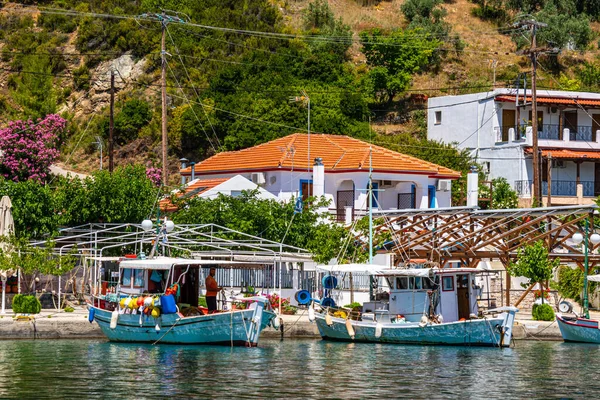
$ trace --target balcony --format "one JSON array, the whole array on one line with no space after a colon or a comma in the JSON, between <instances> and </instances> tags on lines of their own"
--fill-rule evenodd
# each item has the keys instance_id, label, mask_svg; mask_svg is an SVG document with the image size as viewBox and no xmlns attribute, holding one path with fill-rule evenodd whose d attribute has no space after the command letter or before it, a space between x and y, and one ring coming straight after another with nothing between
<instances>
[{"instance_id":1,"label":"balcony","mask_svg":"<svg viewBox=\"0 0 600 400\"><path fill-rule=\"evenodd\" d=\"M551 196L576 197L577 195L577 183L573 181L552 180L551 183ZM530 180L522 180L520 181L515 181L514 188L519 197L531 197L531 187L533 182ZM594 181L579 181L583 188L583 197L594 197L599 192L595 186ZM548 182L542 182L542 193L545 197L548 193Z\"/></svg>"},{"instance_id":2,"label":"balcony","mask_svg":"<svg viewBox=\"0 0 600 400\"><path fill-rule=\"evenodd\" d=\"M563 126L563 133L560 132L558 124L541 124L538 128L538 140L548 140L580 142L597 142L597 136L592 126ZM527 130L530 125L521 124L521 125L512 124L494 128L497 143L513 141L520 141L525 139ZM569 134L568 140L563 136L568 128Z\"/></svg>"}]
</instances>

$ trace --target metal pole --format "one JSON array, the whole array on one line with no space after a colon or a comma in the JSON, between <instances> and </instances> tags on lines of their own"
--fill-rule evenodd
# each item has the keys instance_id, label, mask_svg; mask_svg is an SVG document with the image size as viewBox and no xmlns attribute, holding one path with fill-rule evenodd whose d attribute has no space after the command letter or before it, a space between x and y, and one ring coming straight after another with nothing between
<instances>
[{"instance_id":1,"label":"metal pole","mask_svg":"<svg viewBox=\"0 0 600 400\"><path fill-rule=\"evenodd\" d=\"M165 43L166 31L166 19L165 14L163 11L161 23L162 30L161 47L161 91L162 125L162 165L163 185L167 186L167 106L166 83L166 47Z\"/></svg>"},{"instance_id":2,"label":"metal pole","mask_svg":"<svg viewBox=\"0 0 600 400\"><path fill-rule=\"evenodd\" d=\"M308 101L308 129L307 142L308 148L307 153L308 155L307 166L310 178L311 159L310 156L310 114L311 110L310 97L308 97L305 92L305 96L307 97ZM308 195L310 196L312 195L311 190L312 185L308 185Z\"/></svg>"},{"instance_id":3,"label":"metal pole","mask_svg":"<svg viewBox=\"0 0 600 400\"><path fill-rule=\"evenodd\" d=\"M4 277L2 277L2 301L0 314L5 314L5 301L6 285L7 279Z\"/></svg>"},{"instance_id":4,"label":"metal pole","mask_svg":"<svg viewBox=\"0 0 600 400\"><path fill-rule=\"evenodd\" d=\"M531 49L532 71L532 131L533 153L533 164L534 184L535 192L532 207L537 207L541 202L542 193L541 186L538 146L538 128L537 109L536 86L537 52L536 54L536 34L537 24L532 24L532 42Z\"/></svg>"},{"instance_id":5,"label":"metal pole","mask_svg":"<svg viewBox=\"0 0 600 400\"><path fill-rule=\"evenodd\" d=\"M584 247L584 293L583 292L584 298L583 303L585 317L588 319L590 318L589 314L588 303L588 281L587 277L588 273L588 230L588 218L586 218L585 221Z\"/></svg>"},{"instance_id":6,"label":"metal pole","mask_svg":"<svg viewBox=\"0 0 600 400\"><path fill-rule=\"evenodd\" d=\"M110 92L110 108L109 131L109 172L112 173L114 168L113 152L114 148L114 87L114 70L111 69ZM101 150L101 165L100 169L102 170L102 147Z\"/></svg>"},{"instance_id":7,"label":"metal pole","mask_svg":"<svg viewBox=\"0 0 600 400\"><path fill-rule=\"evenodd\" d=\"M369 219L369 265L372 265L373 261L373 229L372 200L373 196L372 181L372 148L370 148L369 169L368 195ZM374 279L370 274L369 279L369 296L370 300L373 300L373 284Z\"/></svg>"}]
</instances>

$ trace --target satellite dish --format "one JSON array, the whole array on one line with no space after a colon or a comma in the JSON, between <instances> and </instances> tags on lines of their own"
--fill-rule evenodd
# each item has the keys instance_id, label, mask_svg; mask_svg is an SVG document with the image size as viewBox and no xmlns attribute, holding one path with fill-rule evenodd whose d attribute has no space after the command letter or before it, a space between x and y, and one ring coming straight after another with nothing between
<instances>
[{"instance_id":1,"label":"satellite dish","mask_svg":"<svg viewBox=\"0 0 600 400\"><path fill-rule=\"evenodd\" d=\"M563 313L571 313L573 308L571 303L567 301L561 301L558 307L560 312Z\"/></svg>"}]
</instances>

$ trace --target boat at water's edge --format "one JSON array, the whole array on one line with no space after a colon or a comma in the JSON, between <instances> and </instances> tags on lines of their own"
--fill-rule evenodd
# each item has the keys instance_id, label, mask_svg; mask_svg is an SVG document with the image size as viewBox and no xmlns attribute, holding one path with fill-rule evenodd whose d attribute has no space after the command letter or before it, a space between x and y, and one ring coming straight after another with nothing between
<instances>
[{"instance_id":1,"label":"boat at water's edge","mask_svg":"<svg viewBox=\"0 0 600 400\"><path fill-rule=\"evenodd\" d=\"M557 314L556 319L564 341L569 342L600 343L600 336L599 321L577 317L568 317L561 314Z\"/></svg>"},{"instance_id":2,"label":"boat at water's edge","mask_svg":"<svg viewBox=\"0 0 600 400\"><path fill-rule=\"evenodd\" d=\"M266 311L260 303L254 303L251 308L244 310L237 310L197 316L184 317L177 313L173 314L163 314L157 319L138 314L120 314L115 329L110 328L112 312L89 305L90 311L93 310L94 318L109 341L126 342L184 344L191 344L249 346L257 346L261 331L270 325L275 316L274 312Z\"/></svg>"},{"instance_id":3,"label":"boat at water's edge","mask_svg":"<svg viewBox=\"0 0 600 400\"><path fill-rule=\"evenodd\" d=\"M501 312L498 316L443 323L417 323L413 322L397 323L383 323L371 321L355 321L347 319L333 317L327 318L325 313L316 313L315 316L317 325L322 338L328 340L383 343L435 345L467 345L482 346L507 347L511 344L513 326L515 314L518 310L514 307L504 307L493 311ZM352 327L350 331L348 324ZM349 333L354 333L353 337Z\"/></svg>"}]
</instances>

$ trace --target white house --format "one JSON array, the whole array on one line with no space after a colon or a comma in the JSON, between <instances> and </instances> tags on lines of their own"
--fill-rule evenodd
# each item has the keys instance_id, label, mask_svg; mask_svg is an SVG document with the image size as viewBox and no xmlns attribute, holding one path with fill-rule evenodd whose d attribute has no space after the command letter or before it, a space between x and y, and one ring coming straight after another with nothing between
<instances>
[{"instance_id":1,"label":"white house","mask_svg":"<svg viewBox=\"0 0 600 400\"><path fill-rule=\"evenodd\" d=\"M465 95L437 97L428 99L428 138L448 143L456 143L459 149L470 149L489 174L489 179L505 177L521 198L530 198L533 179L532 168L531 91L524 92L513 89L497 89L493 91ZM548 191L548 179L551 183L552 205L589 204L600 194L600 100L600 94L592 93L537 90L538 146L540 150L543 201ZM548 174L548 161L551 157L550 180Z\"/></svg>"},{"instance_id":2,"label":"white house","mask_svg":"<svg viewBox=\"0 0 600 400\"><path fill-rule=\"evenodd\" d=\"M171 193L177 196L186 198L195 197L210 199L216 198L220 194L235 197L241 195L243 191L257 191L257 197L260 199L277 200L277 197L241 175L236 175L230 178L204 179L195 179L185 183L183 188L175 190ZM169 211L174 211L178 208L170 202L168 198L160 200L160 206L162 210Z\"/></svg>"},{"instance_id":3,"label":"white house","mask_svg":"<svg viewBox=\"0 0 600 400\"><path fill-rule=\"evenodd\" d=\"M330 211L337 214L339 220L347 220L368 210L367 189L371 164L374 191L373 206L382 209L433 208L451 206L451 181L460 177L460 173L441 166L342 135L310 134L295 133L251 148L217 154L199 163L182 168L181 173L184 179L224 179L240 174L284 201L300 197L304 199L309 196L324 196L331 200Z\"/></svg>"}]
</instances>

